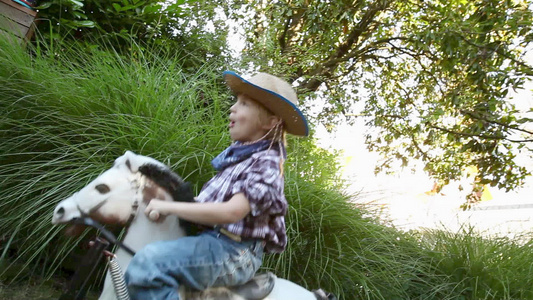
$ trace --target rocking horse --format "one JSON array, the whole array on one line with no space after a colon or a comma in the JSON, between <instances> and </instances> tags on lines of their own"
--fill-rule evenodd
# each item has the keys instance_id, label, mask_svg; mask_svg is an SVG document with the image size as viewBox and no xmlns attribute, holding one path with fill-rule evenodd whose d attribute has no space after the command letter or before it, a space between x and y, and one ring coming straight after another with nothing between
<instances>
[{"instance_id":1,"label":"rocking horse","mask_svg":"<svg viewBox=\"0 0 533 300\"><path fill-rule=\"evenodd\" d=\"M113 167L99 175L96 179L70 197L62 201L54 208L52 224L65 224L74 223L84 217L105 224L126 226L127 231L121 243L128 247L119 247L115 254L116 261L122 270L126 270L134 252L155 241L177 239L186 235L188 226L187 222L181 222L175 215L163 216L153 215L147 216L143 213L146 206L152 199L158 199L166 201L194 201L191 189L182 179L162 163L152 158L135 154L129 151L115 160ZM180 287L180 298L189 300L193 299L264 300L300 300L337 299L332 295L321 290L309 291L302 287L285 279L278 278L272 275L261 274L242 286L232 287L213 288L200 292L191 290L186 287ZM99 299L104 300L118 299L109 271L104 282L104 287Z\"/></svg>"}]
</instances>

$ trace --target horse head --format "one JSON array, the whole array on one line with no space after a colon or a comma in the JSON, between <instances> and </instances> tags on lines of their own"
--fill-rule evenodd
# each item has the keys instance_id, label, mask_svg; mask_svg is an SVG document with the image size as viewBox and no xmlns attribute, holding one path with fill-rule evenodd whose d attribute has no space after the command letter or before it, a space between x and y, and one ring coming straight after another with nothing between
<instances>
[{"instance_id":1,"label":"horse head","mask_svg":"<svg viewBox=\"0 0 533 300\"><path fill-rule=\"evenodd\" d=\"M112 167L104 172L86 186L58 204L54 210L52 221L53 224L69 223L79 218L87 217L104 224L128 225L137 215L140 207L144 207L153 199L157 199L169 201L193 201L192 191L189 185L162 163L152 158L136 154L127 150L126 153L116 159Z\"/></svg>"}]
</instances>

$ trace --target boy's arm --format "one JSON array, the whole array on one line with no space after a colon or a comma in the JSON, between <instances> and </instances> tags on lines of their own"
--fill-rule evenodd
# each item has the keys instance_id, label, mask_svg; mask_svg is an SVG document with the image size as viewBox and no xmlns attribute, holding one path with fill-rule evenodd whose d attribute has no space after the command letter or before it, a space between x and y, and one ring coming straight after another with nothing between
<instances>
[{"instance_id":1,"label":"boy's arm","mask_svg":"<svg viewBox=\"0 0 533 300\"><path fill-rule=\"evenodd\" d=\"M144 213L149 216L152 211L154 211L164 215L176 215L180 218L189 221L209 226L224 224L230 224L235 223L243 219L251 210L249 201L243 193L239 193L232 196L230 200L226 202L219 203L177 202L173 202L163 201L155 199L151 200Z\"/></svg>"}]
</instances>

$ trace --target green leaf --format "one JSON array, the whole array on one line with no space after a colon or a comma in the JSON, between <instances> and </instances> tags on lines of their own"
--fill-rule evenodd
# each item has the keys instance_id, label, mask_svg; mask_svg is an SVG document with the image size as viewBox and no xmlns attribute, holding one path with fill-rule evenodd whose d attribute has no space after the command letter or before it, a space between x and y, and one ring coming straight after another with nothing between
<instances>
[{"instance_id":1,"label":"green leaf","mask_svg":"<svg viewBox=\"0 0 533 300\"><path fill-rule=\"evenodd\" d=\"M40 5L34 8L37 10L44 10L48 8L54 4L53 2L42 2L44 3L40 3Z\"/></svg>"},{"instance_id":2,"label":"green leaf","mask_svg":"<svg viewBox=\"0 0 533 300\"><path fill-rule=\"evenodd\" d=\"M77 9L82 8L84 4L83 3L83 2L75 0L66 0L71 3L74 8Z\"/></svg>"},{"instance_id":3,"label":"green leaf","mask_svg":"<svg viewBox=\"0 0 533 300\"><path fill-rule=\"evenodd\" d=\"M517 120L516 119L516 123L522 124L527 123L533 123L533 119L531 118L521 118Z\"/></svg>"},{"instance_id":4,"label":"green leaf","mask_svg":"<svg viewBox=\"0 0 533 300\"><path fill-rule=\"evenodd\" d=\"M76 18L81 19L87 19L87 16L84 14L80 12L76 11L74 11L73 14Z\"/></svg>"},{"instance_id":5,"label":"green leaf","mask_svg":"<svg viewBox=\"0 0 533 300\"><path fill-rule=\"evenodd\" d=\"M113 3L112 5L115 10L115 11L119 12L122 11L122 7L118 4L117 3Z\"/></svg>"},{"instance_id":6,"label":"green leaf","mask_svg":"<svg viewBox=\"0 0 533 300\"><path fill-rule=\"evenodd\" d=\"M136 7L133 5L128 5L124 6L120 9L123 11L127 11L134 10Z\"/></svg>"},{"instance_id":7,"label":"green leaf","mask_svg":"<svg viewBox=\"0 0 533 300\"><path fill-rule=\"evenodd\" d=\"M156 13L161 11L162 7L162 5L158 4L151 4L149 5L144 7L142 11L143 14L151 14Z\"/></svg>"},{"instance_id":8,"label":"green leaf","mask_svg":"<svg viewBox=\"0 0 533 300\"><path fill-rule=\"evenodd\" d=\"M83 21L73 21L73 25L74 24L78 27L84 27L91 28L95 27L95 23L93 21L85 20Z\"/></svg>"}]
</instances>

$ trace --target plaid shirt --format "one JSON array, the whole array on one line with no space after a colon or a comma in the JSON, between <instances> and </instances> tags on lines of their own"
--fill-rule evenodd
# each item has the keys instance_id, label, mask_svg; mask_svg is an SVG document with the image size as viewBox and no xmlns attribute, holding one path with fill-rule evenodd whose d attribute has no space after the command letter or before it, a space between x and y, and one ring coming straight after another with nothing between
<instances>
[{"instance_id":1,"label":"plaid shirt","mask_svg":"<svg viewBox=\"0 0 533 300\"><path fill-rule=\"evenodd\" d=\"M203 187L197 198L197 202L213 202L218 203L228 201L237 193L244 193L250 204L251 212L243 219L236 223L221 225L227 230L244 238L258 238L266 241L265 252L281 252L286 248L287 240L284 215L286 214L288 205L284 195L284 179L280 172L280 155L278 150L271 149L258 152L243 161L227 167L219 172L209 181Z\"/></svg>"}]
</instances>

